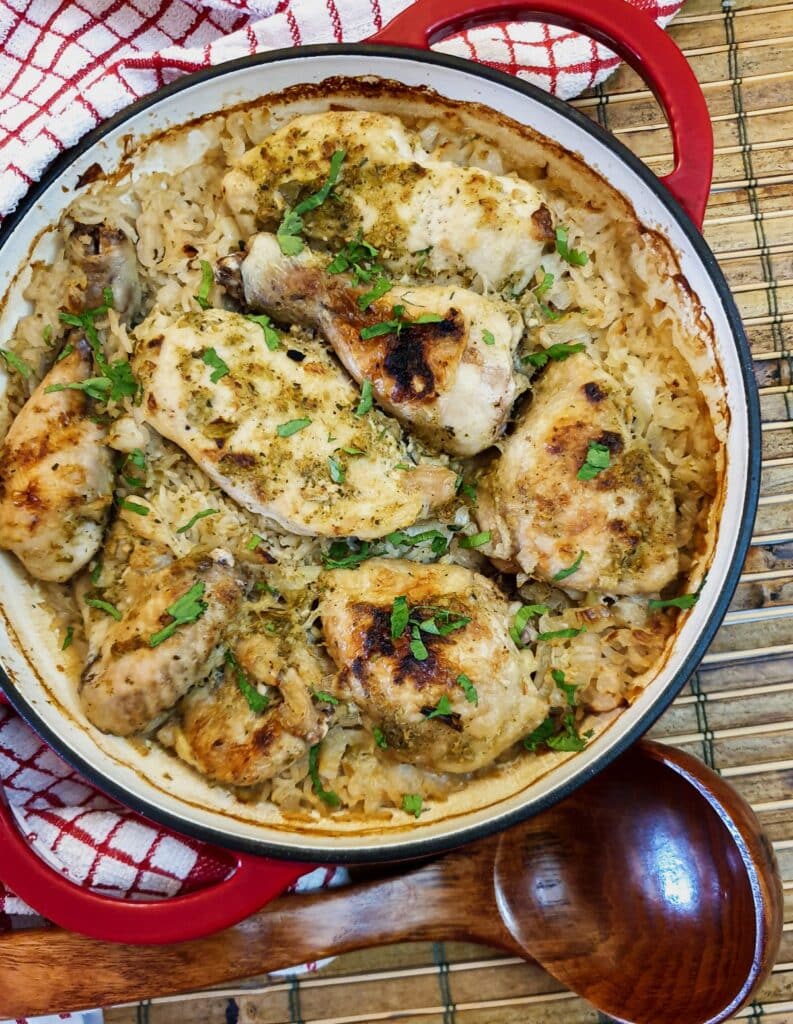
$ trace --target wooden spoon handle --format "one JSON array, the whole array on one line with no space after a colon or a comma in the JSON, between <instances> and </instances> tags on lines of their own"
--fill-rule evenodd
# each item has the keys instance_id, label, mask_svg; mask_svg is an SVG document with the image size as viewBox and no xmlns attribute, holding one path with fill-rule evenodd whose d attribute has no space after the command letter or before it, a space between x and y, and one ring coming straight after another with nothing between
<instances>
[{"instance_id":1,"label":"wooden spoon handle","mask_svg":"<svg viewBox=\"0 0 793 1024\"><path fill-rule=\"evenodd\" d=\"M0 936L0 1019L107 1005L195 989L366 947L412 940L468 939L517 951L482 880L493 873L486 854L477 860L474 846L465 851L385 879L307 895L282 896L240 924L202 939L164 946L137 946L102 942L58 929L13 932ZM473 874L479 874L479 896L473 886Z\"/></svg>"}]
</instances>

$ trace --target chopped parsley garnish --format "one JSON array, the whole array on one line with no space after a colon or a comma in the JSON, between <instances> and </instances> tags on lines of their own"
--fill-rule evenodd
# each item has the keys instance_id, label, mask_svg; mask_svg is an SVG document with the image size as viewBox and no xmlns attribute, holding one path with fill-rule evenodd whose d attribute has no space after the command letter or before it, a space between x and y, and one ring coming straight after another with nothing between
<instances>
[{"instance_id":1,"label":"chopped parsley garnish","mask_svg":"<svg viewBox=\"0 0 793 1024\"><path fill-rule=\"evenodd\" d=\"M312 696L319 702L333 705L337 705L341 702L337 697L325 691L312 691Z\"/></svg>"},{"instance_id":2,"label":"chopped parsley garnish","mask_svg":"<svg viewBox=\"0 0 793 1024\"><path fill-rule=\"evenodd\" d=\"M146 468L146 461L145 456L142 450L135 448L127 456L127 461L131 462L136 468L143 470Z\"/></svg>"},{"instance_id":3,"label":"chopped parsley garnish","mask_svg":"<svg viewBox=\"0 0 793 1024\"><path fill-rule=\"evenodd\" d=\"M422 812L423 800L420 794L416 793L414 794L404 794L402 798L402 809L407 813L413 814L417 820Z\"/></svg>"},{"instance_id":4,"label":"chopped parsley garnish","mask_svg":"<svg viewBox=\"0 0 793 1024\"><path fill-rule=\"evenodd\" d=\"M248 541L245 546L246 550L252 551L256 550L260 543L262 543L264 539L261 536L254 534Z\"/></svg>"},{"instance_id":5,"label":"chopped parsley garnish","mask_svg":"<svg viewBox=\"0 0 793 1024\"><path fill-rule=\"evenodd\" d=\"M414 320L410 321L404 319L405 308L403 304L392 307L393 319L379 322L361 329L359 333L361 339L365 340L384 335L395 333L398 337L406 326L412 326L418 324L439 323L444 321L444 317L433 313L422 314Z\"/></svg>"},{"instance_id":6,"label":"chopped parsley garnish","mask_svg":"<svg viewBox=\"0 0 793 1024\"><path fill-rule=\"evenodd\" d=\"M238 687L245 698L251 711L258 714L266 710L269 704L269 698L265 695L260 693L256 687L249 681L231 650L226 650L224 659L234 673Z\"/></svg>"},{"instance_id":7,"label":"chopped parsley garnish","mask_svg":"<svg viewBox=\"0 0 793 1024\"><path fill-rule=\"evenodd\" d=\"M469 536L460 537L458 541L460 547L466 549L478 548L487 544L491 541L492 532L488 530Z\"/></svg>"},{"instance_id":8,"label":"chopped parsley garnish","mask_svg":"<svg viewBox=\"0 0 793 1024\"><path fill-rule=\"evenodd\" d=\"M0 348L0 355L9 367L17 371L20 375L26 379L32 375L33 371L31 367L18 356L14 353L6 349Z\"/></svg>"},{"instance_id":9,"label":"chopped parsley garnish","mask_svg":"<svg viewBox=\"0 0 793 1024\"><path fill-rule=\"evenodd\" d=\"M552 578L554 582L558 582L567 578L576 572L580 567L586 552L581 550L574 562L568 567L557 572Z\"/></svg>"},{"instance_id":10,"label":"chopped parsley garnish","mask_svg":"<svg viewBox=\"0 0 793 1024\"><path fill-rule=\"evenodd\" d=\"M396 546L415 546L430 541L433 553L440 556L446 552L449 542L446 536L439 530L429 530L414 534L410 534L402 530L397 530L387 535L385 539L389 543Z\"/></svg>"},{"instance_id":11,"label":"chopped parsley garnish","mask_svg":"<svg viewBox=\"0 0 793 1024\"><path fill-rule=\"evenodd\" d=\"M345 453L353 457L366 455L366 451L362 449L354 447L349 446L344 446L339 449Z\"/></svg>"},{"instance_id":12,"label":"chopped parsley garnish","mask_svg":"<svg viewBox=\"0 0 793 1024\"><path fill-rule=\"evenodd\" d=\"M202 353L202 361L209 367L213 368L213 372L210 376L210 381L215 384L223 377L230 373L228 366L212 346Z\"/></svg>"},{"instance_id":13,"label":"chopped parsley garnish","mask_svg":"<svg viewBox=\"0 0 793 1024\"><path fill-rule=\"evenodd\" d=\"M174 620L149 638L149 645L153 648L171 637L179 626L194 623L204 614L208 607L208 603L202 600L206 587L204 581L200 581L195 584L181 597L165 610Z\"/></svg>"},{"instance_id":14,"label":"chopped parsley garnish","mask_svg":"<svg viewBox=\"0 0 793 1024\"><path fill-rule=\"evenodd\" d=\"M119 507L141 516L145 516L149 514L151 508L124 498L119 501Z\"/></svg>"},{"instance_id":15,"label":"chopped parsley garnish","mask_svg":"<svg viewBox=\"0 0 793 1024\"><path fill-rule=\"evenodd\" d=\"M478 693L471 679L464 673L460 673L456 679L457 684L461 686L468 702L478 706Z\"/></svg>"},{"instance_id":16,"label":"chopped parsley garnish","mask_svg":"<svg viewBox=\"0 0 793 1024\"><path fill-rule=\"evenodd\" d=\"M122 614L116 606L106 601L96 598L86 598L85 603L112 616L117 621L122 621Z\"/></svg>"},{"instance_id":17,"label":"chopped parsley garnish","mask_svg":"<svg viewBox=\"0 0 793 1024\"><path fill-rule=\"evenodd\" d=\"M451 703L449 697L444 694L439 700L435 708L424 715L427 720L437 717L447 717L453 713Z\"/></svg>"},{"instance_id":18,"label":"chopped parsley garnish","mask_svg":"<svg viewBox=\"0 0 793 1024\"><path fill-rule=\"evenodd\" d=\"M346 472L345 468L338 460L331 456L328 459L329 473L332 481L337 484L343 484L346 478Z\"/></svg>"},{"instance_id":19,"label":"chopped parsley garnish","mask_svg":"<svg viewBox=\"0 0 793 1024\"><path fill-rule=\"evenodd\" d=\"M529 751L534 753L540 745L546 744L548 739L552 736L556 728L554 720L548 717L527 736L523 740L524 747Z\"/></svg>"},{"instance_id":20,"label":"chopped parsley garnish","mask_svg":"<svg viewBox=\"0 0 793 1024\"><path fill-rule=\"evenodd\" d=\"M373 260L380 252L375 246L363 239L362 230L359 228L356 238L346 243L325 270L330 274L337 274L350 270L359 282L368 283L376 273L380 272L382 268Z\"/></svg>"},{"instance_id":21,"label":"chopped parsley garnish","mask_svg":"<svg viewBox=\"0 0 793 1024\"><path fill-rule=\"evenodd\" d=\"M69 626L66 631L66 633L62 645L61 650L64 651L72 645L74 636L74 630L72 626Z\"/></svg>"},{"instance_id":22,"label":"chopped parsley garnish","mask_svg":"<svg viewBox=\"0 0 793 1024\"><path fill-rule=\"evenodd\" d=\"M574 354L583 351L586 346L582 343L569 344L567 343L557 343L537 352L532 353L521 358L523 363L528 363L538 368L544 367L550 359L561 361L565 360Z\"/></svg>"},{"instance_id":23,"label":"chopped parsley garnish","mask_svg":"<svg viewBox=\"0 0 793 1024\"><path fill-rule=\"evenodd\" d=\"M304 227L303 216L322 205L328 198L337 181L346 154L344 150L336 150L331 157L328 177L320 189L307 197L292 208L287 210L277 231L276 237L280 248L283 254L289 256L296 256L304 249L304 242L300 235Z\"/></svg>"},{"instance_id":24,"label":"chopped parsley garnish","mask_svg":"<svg viewBox=\"0 0 793 1024\"><path fill-rule=\"evenodd\" d=\"M110 306L106 304L77 314L62 312L58 315L61 321L82 330L93 352L99 370L108 383L100 386L98 382L102 378L95 378L75 384L60 384L52 385L46 389L47 393L66 389L83 390L93 398L105 401L117 401L124 397L137 395L139 387L128 361L121 359L110 365L106 360L95 325L96 318L105 314Z\"/></svg>"},{"instance_id":25,"label":"chopped parsley garnish","mask_svg":"<svg viewBox=\"0 0 793 1024\"><path fill-rule=\"evenodd\" d=\"M374 555L370 543L366 541L362 542L358 550L351 547L344 541L340 540L332 542L327 552L323 552L323 562L326 568L333 569L349 569L353 568Z\"/></svg>"},{"instance_id":26,"label":"chopped parsley garnish","mask_svg":"<svg viewBox=\"0 0 793 1024\"><path fill-rule=\"evenodd\" d=\"M517 647L523 646L521 638L522 634L528 623L529 619L536 615L546 614L549 610L547 605L541 604L534 604L530 605L523 605L516 613L512 624L509 629L510 635Z\"/></svg>"},{"instance_id":27,"label":"chopped parsley garnish","mask_svg":"<svg viewBox=\"0 0 793 1024\"><path fill-rule=\"evenodd\" d=\"M589 441L587 454L584 462L578 471L577 479L586 481L591 480L601 472L609 467L610 461L610 451L607 446L595 441Z\"/></svg>"},{"instance_id":28,"label":"chopped parsley garnish","mask_svg":"<svg viewBox=\"0 0 793 1024\"><path fill-rule=\"evenodd\" d=\"M373 737L376 744L380 749L388 749L388 744L385 736L381 729L377 727L373 727Z\"/></svg>"},{"instance_id":29,"label":"chopped parsley garnish","mask_svg":"<svg viewBox=\"0 0 793 1024\"><path fill-rule=\"evenodd\" d=\"M208 508L194 514L187 523L175 530L176 534L181 534L186 532L192 528L198 521L206 517L220 513L218 509Z\"/></svg>"},{"instance_id":30,"label":"chopped parsley garnish","mask_svg":"<svg viewBox=\"0 0 793 1024\"><path fill-rule=\"evenodd\" d=\"M563 259L569 264L579 266L583 266L587 264L589 260L588 254L582 251L570 248L568 242L568 229L560 225L556 229L555 235L556 239L556 250Z\"/></svg>"},{"instance_id":31,"label":"chopped parsley garnish","mask_svg":"<svg viewBox=\"0 0 793 1024\"><path fill-rule=\"evenodd\" d=\"M582 736L578 734L573 714L566 714L563 720L564 731L548 738L546 742L551 749L566 752L581 752L586 746L587 740L592 734L591 730Z\"/></svg>"},{"instance_id":32,"label":"chopped parsley garnish","mask_svg":"<svg viewBox=\"0 0 793 1024\"><path fill-rule=\"evenodd\" d=\"M51 346L53 338L53 329L52 324L47 323L43 329L42 336L43 340L47 346Z\"/></svg>"},{"instance_id":33,"label":"chopped parsley garnish","mask_svg":"<svg viewBox=\"0 0 793 1024\"><path fill-rule=\"evenodd\" d=\"M574 707L576 703L575 695L578 685L566 682L565 673L558 669L552 669L551 673L553 681L556 685L565 695L567 703L570 707Z\"/></svg>"},{"instance_id":34,"label":"chopped parsley garnish","mask_svg":"<svg viewBox=\"0 0 793 1024\"><path fill-rule=\"evenodd\" d=\"M427 649L422 639L419 626L413 624L411 632L410 650L413 657L418 661L425 661L429 656Z\"/></svg>"},{"instance_id":35,"label":"chopped parsley garnish","mask_svg":"<svg viewBox=\"0 0 793 1024\"><path fill-rule=\"evenodd\" d=\"M197 293L193 296L203 311L211 307L208 296L214 280L214 276L211 264L205 260L201 260L200 265L202 273L201 281Z\"/></svg>"},{"instance_id":36,"label":"chopped parsley garnish","mask_svg":"<svg viewBox=\"0 0 793 1024\"><path fill-rule=\"evenodd\" d=\"M319 756L320 744L316 744L310 748L309 755L309 773L314 791L320 799L331 807L338 807L341 802L340 798L335 792L325 789L319 774L318 758Z\"/></svg>"},{"instance_id":37,"label":"chopped parsley garnish","mask_svg":"<svg viewBox=\"0 0 793 1024\"><path fill-rule=\"evenodd\" d=\"M547 292L553 285L555 278L554 274L545 271L541 265L540 269L543 273L543 280L533 291L534 296L539 302Z\"/></svg>"},{"instance_id":38,"label":"chopped parsley garnish","mask_svg":"<svg viewBox=\"0 0 793 1024\"><path fill-rule=\"evenodd\" d=\"M455 489L456 493L463 493L475 506L477 503L477 482L465 482L463 475L458 475L455 485Z\"/></svg>"},{"instance_id":39,"label":"chopped parsley garnish","mask_svg":"<svg viewBox=\"0 0 793 1024\"><path fill-rule=\"evenodd\" d=\"M381 276L376 279L372 288L367 292L358 297L358 306L363 311L367 310L371 303L381 298L391 290L393 286L391 281L383 276Z\"/></svg>"},{"instance_id":40,"label":"chopped parsley garnish","mask_svg":"<svg viewBox=\"0 0 793 1024\"><path fill-rule=\"evenodd\" d=\"M673 598L660 600L658 599L650 599L648 603L651 609L661 609L670 607L674 607L683 610L692 608L697 602L700 596L698 592L691 594L686 594Z\"/></svg>"},{"instance_id":41,"label":"chopped parsley garnish","mask_svg":"<svg viewBox=\"0 0 793 1024\"><path fill-rule=\"evenodd\" d=\"M487 329L483 329L482 334L482 338L485 344L489 346L495 345L495 338L492 332Z\"/></svg>"},{"instance_id":42,"label":"chopped parsley garnish","mask_svg":"<svg viewBox=\"0 0 793 1024\"><path fill-rule=\"evenodd\" d=\"M133 449L126 457L124 463L124 468L129 464L140 470L145 472L146 466L146 461L143 452L139 449ZM122 472L122 477L129 486L134 488L145 486L146 482L145 477L138 477Z\"/></svg>"},{"instance_id":43,"label":"chopped parsley garnish","mask_svg":"<svg viewBox=\"0 0 793 1024\"><path fill-rule=\"evenodd\" d=\"M406 596L397 596L393 601L390 622L392 639L397 639L402 636L410 618L410 613Z\"/></svg>"},{"instance_id":44,"label":"chopped parsley garnish","mask_svg":"<svg viewBox=\"0 0 793 1024\"><path fill-rule=\"evenodd\" d=\"M539 633L537 639L541 641L548 641L556 639L571 639L576 637L587 630L580 628L570 627L554 631Z\"/></svg>"},{"instance_id":45,"label":"chopped parsley garnish","mask_svg":"<svg viewBox=\"0 0 793 1024\"><path fill-rule=\"evenodd\" d=\"M269 351L276 351L280 346L280 336L276 330L272 326L270 317L265 314L256 315L248 314L244 318L260 326L263 332L265 342Z\"/></svg>"},{"instance_id":46,"label":"chopped parsley garnish","mask_svg":"<svg viewBox=\"0 0 793 1024\"><path fill-rule=\"evenodd\" d=\"M112 385L110 380L106 377L95 377L76 382L54 384L45 388L45 393L52 393L67 390L83 391L95 400L103 401L107 401L108 395Z\"/></svg>"},{"instance_id":47,"label":"chopped parsley garnish","mask_svg":"<svg viewBox=\"0 0 793 1024\"><path fill-rule=\"evenodd\" d=\"M302 430L311 424L312 420L309 418L301 418L288 421L277 426L276 431L279 437L286 438Z\"/></svg>"},{"instance_id":48,"label":"chopped parsley garnish","mask_svg":"<svg viewBox=\"0 0 793 1024\"><path fill-rule=\"evenodd\" d=\"M102 561L98 561L91 570L89 576L92 584L97 585L102 573L103 567Z\"/></svg>"},{"instance_id":49,"label":"chopped parsley garnish","mask_svg":"<svg viewBox=\"0 0 793 1024\"><path fill-rule=\"evenodd\" d=\"M356 417L361 417L368 413L372 407L373 401L373 391L371 381L365 379L362 384L361 391L361 397L355 412Z\"/></svg>"},{"instance_id":50,"label":"chopped parsley garnish","mask_svg":"<svg viewBox=\"0 0 793 1024\"><path fill-rule=\"evenodd\" d=\"M58 363L69 356L74 350L74 345L69 341L64 347L57 357L54 363Z\"/></svg>"}]
</instances>

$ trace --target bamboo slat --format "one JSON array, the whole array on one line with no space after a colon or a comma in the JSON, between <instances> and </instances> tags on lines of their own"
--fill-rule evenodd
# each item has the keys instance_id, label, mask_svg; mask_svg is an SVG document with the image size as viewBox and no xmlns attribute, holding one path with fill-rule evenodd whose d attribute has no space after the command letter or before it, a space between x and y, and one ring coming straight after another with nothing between
<instances>
[{"instance_id":1,"label":"bamboo slat","mask_svg":"<svg viewBox=\"0 0 793 1024\"><path fill-rule=\"evenodd\" d=\"M793 1024L793 4L753 0L690 0L671 28L702 81L713 118L716 150L714 182L704 232L732 287L747 329L764 416L762 497L751 550L728 617L701 666L672 707L651 730L651 735L689 750L725 776L753 804L776 849L787 893L787 922L777 966L756 999L733 1019L766 1024ZM254 978L232 988L170 998L106 1011L107 1024L176 1024L188 1021L198 1024L369 1024L399 1020L419 1024L600 1024L606 1020L536 967L483 948L449 943L399 946L340 957L318 974L297 980ZM660 174L670 167L671 140L659 107L637 76L624 67L603 88L581 98L575 105L609 129Z\"/></svg>"}]
</instances>

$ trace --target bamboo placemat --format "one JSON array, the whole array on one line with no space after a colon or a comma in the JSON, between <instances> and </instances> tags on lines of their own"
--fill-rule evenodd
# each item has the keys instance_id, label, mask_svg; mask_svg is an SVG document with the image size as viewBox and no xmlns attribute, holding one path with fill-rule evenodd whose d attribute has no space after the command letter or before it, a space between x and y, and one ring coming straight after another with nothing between
<instances>
[{"instance_id":1,"label":"bamboo placemat","mask_svg":"<svg viewBox=\"0 0 793 1024\"><path fill-rule=\"evenodd\" d=\"M758 997L733 1020L779 1024L793 1024L793 377L793 4L757 0L690 0L671 28L703 84L713 120L716 151L714 181L704 231L723 268L741 310L754 359L764 421L762 491L752 547L731 609L699 671L650 735L691 751L722 774L752 803L774 845L784 879L787 908L785 931L777 965ZM266 978L251 979L228 989L157 1000L105 1011L107 1024L370 1024L400 1020L416 1024L592 1024L607 1020L536 967L480 946L426 943L398 946L341 957L320 973L302 980L268 984ZM624 68L603 87L575 104L617 135L660 174L671 167L671 140L658 106L636 75Z\"/></svg>"}]
</instances>

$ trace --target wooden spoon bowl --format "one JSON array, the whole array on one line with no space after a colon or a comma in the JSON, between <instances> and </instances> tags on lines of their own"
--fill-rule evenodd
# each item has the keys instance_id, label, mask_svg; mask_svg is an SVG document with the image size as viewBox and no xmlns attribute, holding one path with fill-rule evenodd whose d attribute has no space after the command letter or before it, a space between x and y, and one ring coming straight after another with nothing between
<instances>
[{"instance_id":1,"label":"wooden spoon bowl","mask_svg":"<svg viewBox=\"0 0 793 1024\"><path fill-rule=\"evenodd\" d=\"M772 969L781 936L782 888L773 854L749 805L725 782L689 754L645 740L568 798L530 821L429 862L395 869L396 874L317 894L280 897L248 920L207 938L165 946L129 946L104 943L63 931L10 933L0 937L0 1017L109 1004L196 988L370 946L413 940L459 940L485 943L537 961L559 980L619 1022L627 1024L716 1024L733 1014Z\"/></svg>"}]
</instances>

